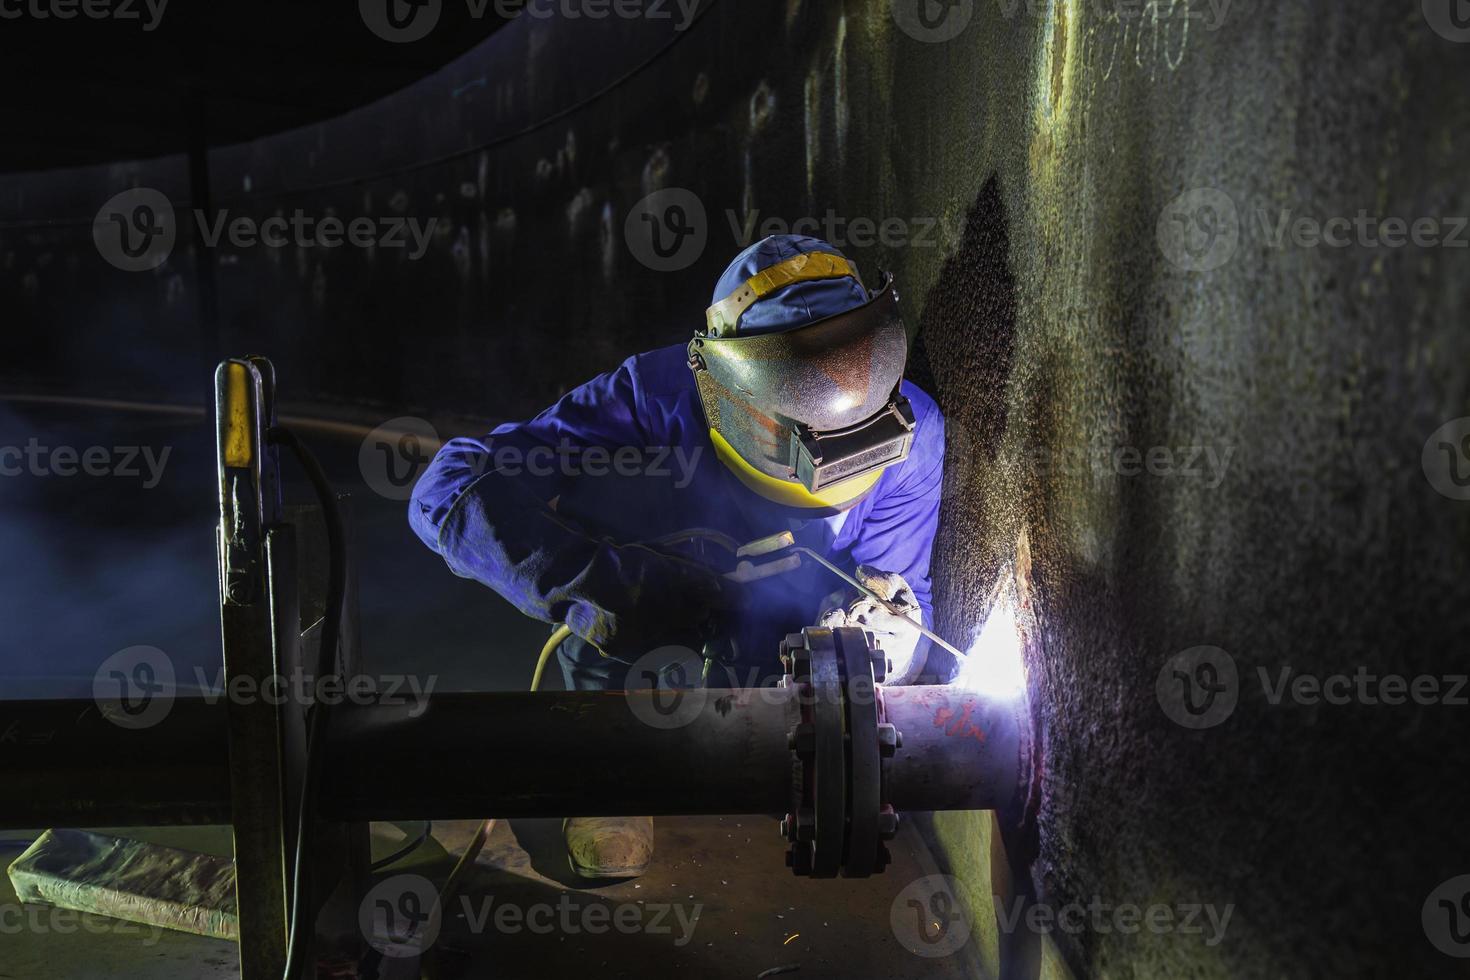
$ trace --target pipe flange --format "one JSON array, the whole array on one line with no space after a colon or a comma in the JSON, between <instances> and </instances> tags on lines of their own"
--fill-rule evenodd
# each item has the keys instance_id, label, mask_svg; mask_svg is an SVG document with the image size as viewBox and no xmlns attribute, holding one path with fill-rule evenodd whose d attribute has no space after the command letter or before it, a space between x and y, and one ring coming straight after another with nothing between
<instances>
[{"instance_id":1,"label":"pipe flange","mask_svg":"<svg viewBox=\"0 0 1470 980\"><path fill-rule=\"evenodd\" d=\"M782 686L796 688L800 719L788 734L788 745L793 754L793 804L780 829L791 845L786 862L796 874L817 877L864 877L882 871L890 859L883 842L891 839L897 828L897 814L884 802L887 763L902 742L895 727L886 723L877 679L884 671L883 655L865 631L852 628L829 629L813 627L787 637L780 651L787 672Z\"/></svg>"}]
</instances>

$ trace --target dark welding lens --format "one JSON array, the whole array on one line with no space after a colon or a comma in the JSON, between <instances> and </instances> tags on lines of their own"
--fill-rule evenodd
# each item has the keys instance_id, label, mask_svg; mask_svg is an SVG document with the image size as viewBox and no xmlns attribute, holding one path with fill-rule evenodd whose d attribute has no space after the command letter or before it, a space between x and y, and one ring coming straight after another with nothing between
<instances>
[{"instance_id":1,"label":"dark welding lens","mask_svg":"<svg viewBox=\"0 0 1470 980\"><path fill-rule=\"evenodd\" d=\"M813 492L902 461L908 456L912 443L915 418L908 400L897 395L883 412L856 425L838 431L818 432L799 424L793 430L791 440L791 466L807 490Z\"/></svg>"}]
</instances>

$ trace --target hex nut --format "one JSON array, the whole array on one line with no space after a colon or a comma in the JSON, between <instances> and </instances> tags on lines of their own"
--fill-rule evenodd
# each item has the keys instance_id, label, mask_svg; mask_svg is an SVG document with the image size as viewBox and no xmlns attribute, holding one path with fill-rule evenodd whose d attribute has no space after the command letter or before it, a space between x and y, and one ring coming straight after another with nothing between
<instances>
[{"instance_id":1,"label":"hex nut","mask_svg":"<svg viewBox=\"0 0 1470 980\"><path fill-rule=\"evenodd\" d=\"M885 756L892 756L902 743L901 734L894 725L885 723L877 725L877 735L880 753Z\"/></svg>"}]
</instances>

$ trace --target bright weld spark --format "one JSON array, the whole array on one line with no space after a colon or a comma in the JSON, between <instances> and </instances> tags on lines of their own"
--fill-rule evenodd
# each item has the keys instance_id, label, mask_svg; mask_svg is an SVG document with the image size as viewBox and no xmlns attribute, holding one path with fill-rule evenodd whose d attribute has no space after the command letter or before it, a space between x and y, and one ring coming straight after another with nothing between
<instances>
[{"instance_id":1,"label":"bright weld spark","mask_svg":"<svg viewBox=\"0 0 1470 980\"><path fill-rule=\"evenodd\" d=\"M1014 698L1020 696L1025 687L1022 642L1012 590L1014 586L1008 578L984 624L972 643L954 683L967 689L999 698Z\"/></svg>"},{"instance_id":2,"label":"bright weld spark","mask_svg":"<svg viewBox=\"0 0 1470 980\"><path fill-rule=\"evenodd\" d=\"M783 946L788 945L794 940L799 937L799 933L793 934L789 937L783 942Z\"/></svg>"}]
</instances>

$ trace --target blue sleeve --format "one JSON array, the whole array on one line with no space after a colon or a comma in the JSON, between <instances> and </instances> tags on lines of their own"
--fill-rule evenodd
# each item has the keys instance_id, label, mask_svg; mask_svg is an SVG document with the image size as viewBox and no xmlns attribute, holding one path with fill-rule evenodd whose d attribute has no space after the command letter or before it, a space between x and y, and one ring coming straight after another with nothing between
<instances>
[{"instance_id":1,"label":"blue sleeve","mask_svg":"<svg viewBox=\"0 0 1470 980\"><path fill-rule=\"evenodd\" d=\"M638 654L702 626L723 603L720 578L702 566L635 545L615 543L557 514L554 504L577 468L558 464L569 456L596 446L614 453L618 448L650 446L639 422L637 379L629 361L618 369L580 386L532 421L501 426L482 439L454 439L444 445L417 484L410 502L410 524L421 539L444 558L452 572L490 586L526 614L549 622L565 622L576 634L611 655Z\"/></svg>"},{"instance_id":2,"label":"blue sleeve","mask_svg":"<svg viewBox=\"0 0 1470 980\"><path fill-rule=\"evenodd\" d=\"M866 515L850 552L853 562L904 575L922 608L926 625L933 626L931 563L932 549L938 526L944 468L945 422L937 407L925 396L906 391L916 403L921 397L927 409L919 423L910 455L896 474L897 479Z\"/></svg>"}]
</instances>

